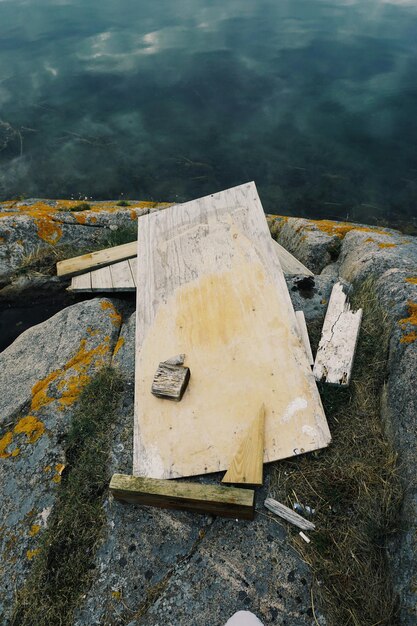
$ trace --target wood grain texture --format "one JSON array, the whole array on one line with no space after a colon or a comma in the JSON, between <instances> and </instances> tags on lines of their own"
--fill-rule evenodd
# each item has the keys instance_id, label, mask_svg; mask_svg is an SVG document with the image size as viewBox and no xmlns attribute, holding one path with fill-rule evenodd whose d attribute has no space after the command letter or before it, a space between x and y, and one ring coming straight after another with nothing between
<instances>
[{"instance_id":1,"label":"wood grain texture","mask_svg":"<svg viewBox=\"0 0 417 626\"><path fill-rule=\"evenodd\" d=\"M110 484L110 490L114 497L127 502L152 506L163 508L188 510L205 514L210 514L225 517L252 520L254 516L254 490L196 483L177 482L169 480L161 480L137 477L119 474L113 474Z\"/></svg>"},{"instance_id":2,"label":"wood grain texture","mask_svg":"<svg viewBox=\"0 0 417 626\"><path fill-rule=\"evenodd\" d=\"M265 415L265 406L262 405L243 440L239 446L238 450L232 461L230 466L222 480L223 483L236 484L240 483L255 486L261 486L263 482L264 433Z\"/></svg>"},{"instance_id":3,"label":"wood grain texture","mask_svg":"<svg viewBox=\"0 0 417 626\"><path fill-rule=\"evenodd\" d=\"M294 525L303 530L315 530L315 525L298 514L294 511L282 504L275 500L271 498L267 498L264 503L265 507L272 512L282 518Z\"/></svg>"},{"instance_id":4,"label":"wood grain texture","mask_svg":"<svg viewBox=\"0 0 417 626\"><path fill-rule=\"evenodd\" d=\"M350 381L362 317L362 308L355 312L351 310L348 298L341 283L336 283L333 288L323 326L322 334L316 356L313 372L317 380L335 385L348 386Z\"/></svg>"},{"instance_id":5,"label":"wood grain texture","mask_svg":"<svg viewBox=\"0 0 417 626\"><path fill-rule=\"evenodd\" d=\"M114 291L135 291L136 288L129 262L130 261L126 260L120 262L109 265L112 281L112 286Z\"/></svg>"},{"instance_id":6,"label":"wood grain texture","mask_svg":"<svg viewBox=\"0 0 417 626\"><path fill-rule=\"evenodd\" d=\"M85 272L92 269L96 269L134 256L137 254L136 242L129 243L86 254L57 262L57 276L70 276Z\"/></svg>"},{"instance_id":7,"label":"wood grain texture","mask_svg":"<svg viewBox=\"0 0 417 626\"><path fill-rule=\"evenodd\" d=\"M276 253L280 262L281 267L284 274L289 275L299 275L314 276L314 273L305 266L295 257L287 250L277 242L273 239Z\"/></svg>"},{"instance_id":8,"label":"wood grain texture","mask_svg":"<svg viewBox=\"0 0 417 626\"><path fill-rule=\"evenodd\" d=\"M91 283L91 272L85 272L87 273L76 276L71 279L71 284L67 291L88 292L92 292Z\"/></svg>"},{"instance_id":9,"label":"wood grain texture","mask_svg":"<svg viewBox=\"0 0 417 626\"><path fill-rule=\"evenodd\" d=\"M266 410L264 463L327 446L331 438L315 382L299 335L297 323L286 284L255 186L251 183L142 217L138 242L134 462L133 474L158 478L170 478L228 470L239 444L262 403ZM164 402L151 394L150 389L156 368L165 355L185 352L192 375L187 391L180 404Z\"/></svg>"},{"instance_id":10,"label":"wood grain texture","mask_svg":"<svg viewBox=\"0 0 417 626\"><path fill-rule=\"evenodd\" d=\"M105 266L91 273L91 285L92 291L98 291L113 292L113 287L111 272L109 266Z\"/></svg>"},{"instance_id":11,"label":"wood grain texture","mask_svg":"<svg viewBox=\"0 0 417 626\"><path fill-rule=\"evenodd\" d=\"M189 368L178 364L171 364L167 362L161 362L159 365L155 374L151 389L152 394L160 398L178 401L181 400L190 379L190 372Z\"/></svg>"},{"instance_id":12,"label":"wood grain texture","mask_svg":"<svg viewBox=\"0 0 417 626\"><path fill-rule=\"evenodd\" d=\"M311 366L314 364L314 358L312 353L310 341L304 313L303 311L296 311L296 315L300 336L302 340L306 353L308 361Z\"/></svg>"}]
</instances>

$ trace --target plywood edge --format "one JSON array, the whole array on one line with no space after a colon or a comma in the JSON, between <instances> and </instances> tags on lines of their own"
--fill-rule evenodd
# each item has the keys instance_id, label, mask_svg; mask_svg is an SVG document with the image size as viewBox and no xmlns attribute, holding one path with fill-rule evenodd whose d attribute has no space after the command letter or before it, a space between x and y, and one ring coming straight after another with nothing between
<instances>
[{"instance_id":1,"label":"plywood edge","mask_svg":"<svg viewBox=\"0 0 417 626\"><path fill-rule=\"evenodd\" d=\"M137 245L136 241L101 250L57 262L57 276L72 276L83 273L89 270L106 266L116 262L136 256L137 252Z\"/></svg>"},{"instance_id":2,"label":"plywood edge","mask_svg":"<svg viewBox=\"0 0 417 626\"><path fill-rule=\"evenodd\" d=\"M252 520L254 516L254 490L179 481L153 479L120 474L113 474L109 488L115 498L127 502L164 508L186 510L225 517Z\"/></svg>"},{"instance_id":3,"label":"plywood edge","mask_svg":"<svg viewBox=\"0 0 417 626\"><path fill-rule=\"evenodd\" d=\"M263 403L249 428L234 457L230 466L222 480L223 483L236 484L240 483L252 486L261 486L263 482L264 433L265 427L265 407Z\"/></svg>"},{"instance_id":4,"label":"plywood edge","mask_svg":"<svg viewBox=\"0 0 417 626\"><path fill-rule=\"evenodd\" d=\"M314 273L305 266L293 255L285 248L273 239L274 244L274 248L279 261L281 265L282 270L285 275L302 275L314 277Z\"/></svg>"},{"instance_id":5,"label":"plywood edge","mask_svg":"<svg viewBox=\"0 0 417 626\"><path fill-rule=\"evenodd\" d=\"M295 312L296 317L299 331L300 337L304 346L308 361L311 366L314 365L314 360L311 348L311 346L309 337L304 312L301 310Z\"/></svg>"}]
</instances>

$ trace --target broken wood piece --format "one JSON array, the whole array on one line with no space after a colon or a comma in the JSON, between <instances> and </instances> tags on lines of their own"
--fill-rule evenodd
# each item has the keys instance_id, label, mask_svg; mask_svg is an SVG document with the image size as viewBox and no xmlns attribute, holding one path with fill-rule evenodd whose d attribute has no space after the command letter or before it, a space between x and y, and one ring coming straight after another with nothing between
<instances>
[{"instance_id":1,"label":"broken wood piece","mask_svg":"<svg viewBox=\"0 0 417 626\"><path fill-rule=\"evenodd\" d=\"M273 239L275 251L281 266L283 273L287 275L299 275L314 276L313 272L306 267L295 257L287 250L277 242Z\"/></svg>"},{"instance_id":2,"label":"broken wood piece","mask_svg":"<svg viewBox=\"0 0 417 626\"><path fill-rule=\"evenodd\" d=\"M83 273L92 269L97 269L109 265L113 263L133 257L137 255L137 242L132 242L125 244L101 250L57 262L57 276L69 276Z\"/></svg>"},{"instance_id":3,"label":"broken wood piece","mask_svg":"<svg viewBox=\"0 0 417 626\"><path fill-rule=\"evenodd\" d=\"M189 368L175 362L180 361L184 362L185 355L178 355L178 356L160 363L154 377L151 389L152 394L159 398L180 401L187 387L190 377L190 372Z\"/></svg>"},{"instance_id":4,"label":"broken wood piece","mask_svg":"<svg viewBox=\"0 0 417 626\"><path fill-rule=\"evenodd\" d=\"M323 326L322 334L316 356L313 371L316 380L331 384L349 386L362 316L362 308L355 312L351 310L347 295L342 284L339 282L334 285L330 299Z\"/></svg>"},{"instance_id":5,"label":"broken wood piece","mask_svg":"<svg viewBox=\"0 0 417 626\"><path fill-rule=\"evenodd\" d=\"M263 482L264 431L265 417L265 406L262 404L257 416L256 416L239 447L237 452L232 461L230 466L222 480L223 483L242 483L253 486L260 486Z\"/></svg>"},{"instance_id":6,"label":"broken wood piece","mask_svg":"<svg viewBox=\"0 0 417 626\"><path fill-rule=\"evenodd\" d=\"M162 508L188 510L204 514L210 514L225 517L252 520L254 516L254 490L222 486L182 482L170 480L153 479L120 474L113 474L109 489L115 498L127 502L158 507Z\"/></svg>"},{"instance_id":7,"label":"broken wood piece","mask_svg":"<svg viewBox=\"0 0 417 626\"><path fill-rule=\"evenodd\" d=\"M311 542L310 538L301 531L300 530L299 535L307 544Z\"/></svg>"},{"instance_id":8,"label":"broken wood piece","mask_svg":"<svg viewBox=\"0 0 417 626\"><path fill-rule=\"evenodd\" d=\"M312 365L314 364L314 360L312 352L309 338L308 331L305 319L304 312L300 310L295 312L296 317L299 331L299 334L304 346L309 364Z\"/></svg>"},{"instance_id":9,"label":"broken wood piece","mask_svg":"<svg viewBox=\"0 0 417 626\"><path fill-rule=\"evenodd\" d=\"M315 525L311 522L307 520L284 505L275 500L271 498L267 498L264 503L265 507L272 512L282 518L294 525L303 530L315 530Z\"/></svg>"}]
</instances>

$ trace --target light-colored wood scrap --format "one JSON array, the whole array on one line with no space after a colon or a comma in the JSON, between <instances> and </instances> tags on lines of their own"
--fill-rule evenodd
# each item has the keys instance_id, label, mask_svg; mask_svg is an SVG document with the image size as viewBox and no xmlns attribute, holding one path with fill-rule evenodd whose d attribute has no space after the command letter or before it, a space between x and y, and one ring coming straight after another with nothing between
<instances>
[{"instance_id":1,"label":"light-colored wood scrap","mask_svg":"<svg viewBox=\"0 0 417 626\"><path fill-rule=\"evenodd\" d=\"M296 319L286 283L255 186L250 183L235 188L142 217L138 237L136 350L134 444L134 475L156 478L173 478L228 470L244 435L262 403L266 408L264 463L326 447L330 441L330 435L317 387L300 338ZM173 402L162 402L149 392L159 360L157 355L185 353L192 372L192 381L180 404Z\"/></svg>"},{"instance_id":2,"label":"light-colored wood scrap","mask_svg":"<svg viewBox=\"0 0 417 626\"><path fill-rule=\"evenodd\" d=\"M181 400L186 389L190 378L190 369L180 364L173 364L166 361L160 363L155 374L152 384L151 391L153 395L159 398L177 401Z\"/></svg>"},{"instance_id":3,"label":"light-colored wood scrap","mask_svg":"<svg viewBox=\"0 0 417 626\"><path fill-rule=\"evenodd\" d=\"M91 283L91 272L85 272L87 273L76 276L71 279L71 284L67 291L88 292L92 292Z\"/></svg>"},{"instance_id":4,"label":"light-colored wood scrap","mask_svg":"<svg viewBox=\"0 0 417 626\"><path fill-rule=\"evenodd\" d=\"M334 285L328 306L323 326L322 334L317 352L313 370L316 380L331 384L345 386L349 385L362 317L362 309L352 311L342 284L339 282Z\"/></svg>"},{"instance_id":5,"label":"light-colored wood scrap","mask_svg":"<svg viewBox=\"0 0 417 626\"><path fill-rule=\"evenodd\" d=\"M210 514L225 517L252 520L254 516L254 490L196 483L177 482L170 480L164 480L134 477L130 475L114 474L111 479L110 490L114 497L127 502L164 508L188 510L205 514Z\"/></svg>"},{"instance_id":6,"label":"light-colored wood scrap","mask_svg":"<svg viewBox=\"0 0 417 626\"><path fill-rule=\"evenodd\" d=\"M314 276L313 272L306 267L284 247L274 240L273 240L276 253L278 257L283 273L287 275L299 275Z\"/></svg>"},{"instance_id":7,"label":"light-colored wood scrap","mask_svg":"<svg viewBox=\"0 0 417 626\"><path fill-rule=\"evenodd\" d=\"M135 257L128 260L128 261L131 271L133 279L135 285L136 287L137 269L137 257Z\"/></svg>"},{"instance_id":8,"label":"light-colored wood scrap","mask_svg":"<svg viewBox=\"0 0 417 626\"><path fill-rule=\"evenodd\" d=\"M315 530L315 525L311 522L307 520L286 506L271 498L267 498L264 503L264 506L269 510L278 516L284 519L302 530Z\"/></svg>"},{"instance_id":9,"label":"light-colored wood scrap","mask_svg":"<svg viewBox=\"0 0 417 626\"><path fill-rule=\"evenodd\" d=\"M299 535L308 545L311 541L310 538L301 531L300 530Z\"/></svg>"},{"instance_id":10,"label":"light-colored wood scrap","mask_svg":"<svg viewBox=\"0 0 417 626\"><path fill-rule=\"evenodd\" d=\"M134 291L136 289L128 259L108 266L110 270L112 281L112 285L114 290L121 291Z\"/></svg>"},{"instance_id":11,"label":"light-colored wood scrap","mask_svg":"<svg viewBox=\"0 0 417 626\"><path fill-rule=\"evenodd\" d=\"M246 435L241 443L235 456L230 466L222 480L223 483L236 484L241 483L253 486L260 486L263 482L264 431L265 417L265 406L262 404Z\"/></svg>"},{"instance_id":12,"label":"light-colored wood scrap","mask_svg":"<svg viewBox=\"0 0 417 626\"><path fill-rule=\"evenodd\" d=\"M314 360L311 348L304 312L300 310L295 312L297 320L299 332L307 355L308 360L311 366L314 364Z\"/></svg>"},{"instance_id":13,"label":"light-colored wood scrap","mask_svg":"<svg viewBox=\"0 0 417 626\"><path fill-rule=\"evenodd\" d=\"M123 260L136 256L137 252L136 246L136 242L129 243L101 250L57 262L57 276L69 276L83 273L89 270L96 269Z\"/></svg>"},{"instance_id":14,"label":"light-colored wood scrap","mask_svg":"<svg viewBox=\"0 0 417 626\"><path fill-rule=\"evenodd\" d=\"M100 291L113 292L113 286L110 268L107 266L98 269L91 272L91 283L92 291Z\"/></svg>"}]
</instances>

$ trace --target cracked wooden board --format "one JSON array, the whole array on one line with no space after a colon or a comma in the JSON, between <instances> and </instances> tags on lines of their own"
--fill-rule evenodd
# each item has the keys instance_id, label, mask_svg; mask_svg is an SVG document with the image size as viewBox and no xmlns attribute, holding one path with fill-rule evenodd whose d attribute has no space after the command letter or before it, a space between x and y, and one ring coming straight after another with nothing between
<instances>
[{"instance_id":1,"label":"cracked wooden board","mask_svg":"<svg viewBox=\"0 0 417 626\"><path fill-rule=\"evenodd\" d=\"M156 478L172 478L221 471L228 468L242 439L261 404L265 404L265 444L264 463L324 447L330 442L330 435L318 392L299 334L296 320L286 285L255 185L251 183L143 217L138 237L136 354L135 399L134 475ZM186 354L185 365L191 369L191 382L179 404L153 397L150 391L154 374L159 362L178 352Z\"/></svg>"}]
</instances>

